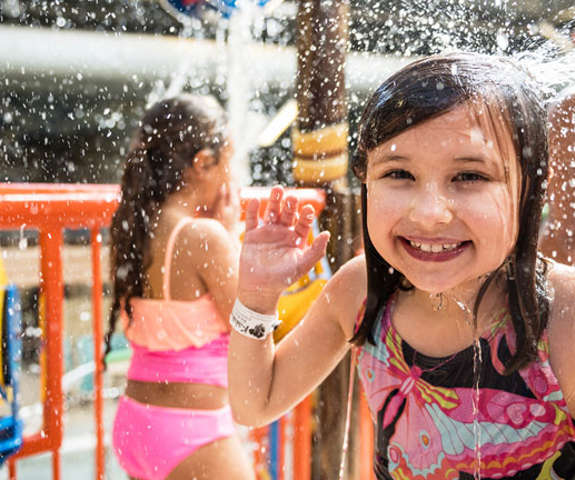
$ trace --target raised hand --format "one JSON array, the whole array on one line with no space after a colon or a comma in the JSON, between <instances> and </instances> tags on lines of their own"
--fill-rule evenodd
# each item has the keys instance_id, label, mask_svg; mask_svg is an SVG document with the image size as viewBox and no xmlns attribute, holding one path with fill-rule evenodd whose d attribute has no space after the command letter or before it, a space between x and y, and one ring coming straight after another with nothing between
<instances>
[{"instance_id":1,"label":"raised hand","mask_svg":"<svg viewBox=\"0 0 575 480\"><path fill-rule=\"evenodd\" d=\"M239 197L239 190L237 186L233 184L224 183L220 188L211 214L213 218L221 222L228 231L233 232L235 231L238 225L240 216Z\"/></svg>"},{"instance_id":2,"label":"raised hand","mask_svg":"<svg viewBox=\"0 0 575 480\"><path fill-rule=\"evenodd\" d=\"M282 187L278 186L272 189L266 213L262 223L258 219L259 201L254 199L249 202L246 211L246 230L240 257L238 295L242 303L252 309L264 313L274 311L278 299L284 289L310 270L317 261L324 255L329 236L329 232L323 232L314 239L312 245L307 245L306 240L314 219L314 208L306 204L298 215L298 199L293 196L287 196L284 201Z\"/></svg>"}]
</instances>

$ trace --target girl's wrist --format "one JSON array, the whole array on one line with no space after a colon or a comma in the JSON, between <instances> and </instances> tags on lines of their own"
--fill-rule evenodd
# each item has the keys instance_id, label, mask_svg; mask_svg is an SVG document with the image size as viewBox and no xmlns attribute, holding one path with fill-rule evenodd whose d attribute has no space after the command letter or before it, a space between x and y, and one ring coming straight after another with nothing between
<instances>
[{"instance_id":1,"label":"girl's wrist","mask_svg":"<svg viewBox=\"0 0 575 480\"><path fill-rule=\"evenodd\" d=\"M272 314L263 314L253 310L242 304L240 300L236 298L230 317L230 324L232 328L242 335L258 340L264 340L281 324L276 311Z\"/></svg>"},{"instance_id":2,"label":"girl's wrist","mask_svg":"<svg viewBox=\"0 0 575 480\"><path fill-rule=\"evenodd\" d=\"M271 315L275 313L277 309L277 306L281 293L261 292L263 291L259 290L240 290L237 297L240 302L249 309L261 314Z\"/></svg>"}]
</instances>

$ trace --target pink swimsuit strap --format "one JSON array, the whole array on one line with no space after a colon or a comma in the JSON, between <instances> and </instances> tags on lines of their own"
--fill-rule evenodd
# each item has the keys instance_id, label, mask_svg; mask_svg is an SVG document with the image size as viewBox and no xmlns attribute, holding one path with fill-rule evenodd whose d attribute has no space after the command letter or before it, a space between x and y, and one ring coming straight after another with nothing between
<instances>
[{"instance_id":1,"label":"pink swimsuit strap","mask_svg":"<svg viewBox=\"0 0 575 480\"><path fill-rule=\"evenodd\" d=\"M193 222L193 217L184 217L179 221L171 232L167 244L164 260L163 283L163 298L169 302L171 299L170 293L171 271L171 267L175 242L178 234L186 225Z\"/></svg>"}]
</instances>

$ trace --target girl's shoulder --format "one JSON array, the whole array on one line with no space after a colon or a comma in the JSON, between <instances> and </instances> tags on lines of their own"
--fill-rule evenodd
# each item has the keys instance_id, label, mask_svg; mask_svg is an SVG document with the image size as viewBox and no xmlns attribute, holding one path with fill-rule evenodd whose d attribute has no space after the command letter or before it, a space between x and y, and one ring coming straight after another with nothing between
<instances>
[{"instance_id":1,"label":"girl's shoulder","mask_svg":"<svg viewBox=\"0 0 575 480\"><path fill-rule=\"evenodd\" d=\"M171 215L166 215L159 223L156 237L151 241L155 244L160 258L168 257L173 261L177 262L180 268L189 272L196 270L203 270L202 266L208 262L212 262L214 258L234 258L239 251L239 241L234 239L221 223L215 219L209 218L187 216L175 213Z\"/></svg>"},{"instance_id":2,"label":"girl's shoulder","mask_svg":"<svg viewBox=\"0 0 575 480\"><path fill-rule=\"evenodd\" d=\"M575 268L570 266L554 262L549 262L548 276L550 300L550 327L554 323L559 323L566 319L574 320L575 316Z\"/></svg>"},{"instance_id":3,"label":"girl's shoulder","mask_svg":"<svg viewBox=\"0 0 575 480\"><path fill-rule=\"evenodd\" d=\"M181 216L176 215L166 218L165 222L166 240L172 238L176 246L185 247L189 249L193 249L197 247L205 248L206 242L216 245L221 242L226 243L230 241L230 235L221 222L212 218L204 217Z\"/></svg>"},{"instance_id":4,"label":"girl's shoulder","mask_svg":"<svg viewBox=\"0 0 575 480\"><path fill-rule=\"evenodd\" d=\"M332 307L338 318L341 326L348 338L353 336L356 317L363 304L367 294L367 277L365 259L363 255L359 255L345 263L334 275L325 287L324 294L330 299L329 303Z\"/></svg>"},{"instance_id":5,"label":"girl's shoulder","mask_svg":"<svg viewBox=\"0 0 575 480\"><path fill-rule=\"evenodd\" d=\"M550 305L548 324L550 340L550 350L553 350L553 343L559 343L564 344L565 341L569 341L571 345L575 344L575 268L573 267L553 262L550 262L548 274Z\"/></svg>"},{"instance_id":6,"label":"girl's shoulder","mask_svg":"<svg viewBox=\"0 0 575 480\"><path fill-rule=\"evenodd\" d=\"M549 344L549 358L551 366L558 380L572 416L575 416L575 371L572 367L575 363L575 351L573 347L575 343L575 268L557 263L551 263L548 278L550 285L550 308L548 328Z\"/></svg>"},{"instance_id":7,"label":"girl's shoulder","mask_svg":"<svg viewBox=\"0 0 575 480\"><path fill-rule=\"evenodd\" d=\"M330 280L331 288L342 290L366 290L367 284L367 277L365 259L364 255L358 255L348 261L340 267Z\"/></svg>"}]
</instances>

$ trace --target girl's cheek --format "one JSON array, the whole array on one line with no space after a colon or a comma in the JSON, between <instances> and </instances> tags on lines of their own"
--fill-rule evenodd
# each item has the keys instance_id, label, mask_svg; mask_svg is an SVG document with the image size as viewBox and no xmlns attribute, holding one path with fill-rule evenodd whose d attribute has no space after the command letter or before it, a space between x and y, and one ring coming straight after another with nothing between
<instances>
[{"instance_id":1,"label":"girl's cheek","mask_svg":"<svg viewBox=\"0 0 575 480\"><path fill-rule=\"evenodd\" d=\"M389 211L396 212L408 205L413 197L413 193L407 192L400 189L392 189L386 188L382 185L376 182L372 185L368 185L368 192L367 197L368 205L368 209L376 209L379 211Z\"/></svg>"}]
</instances>

